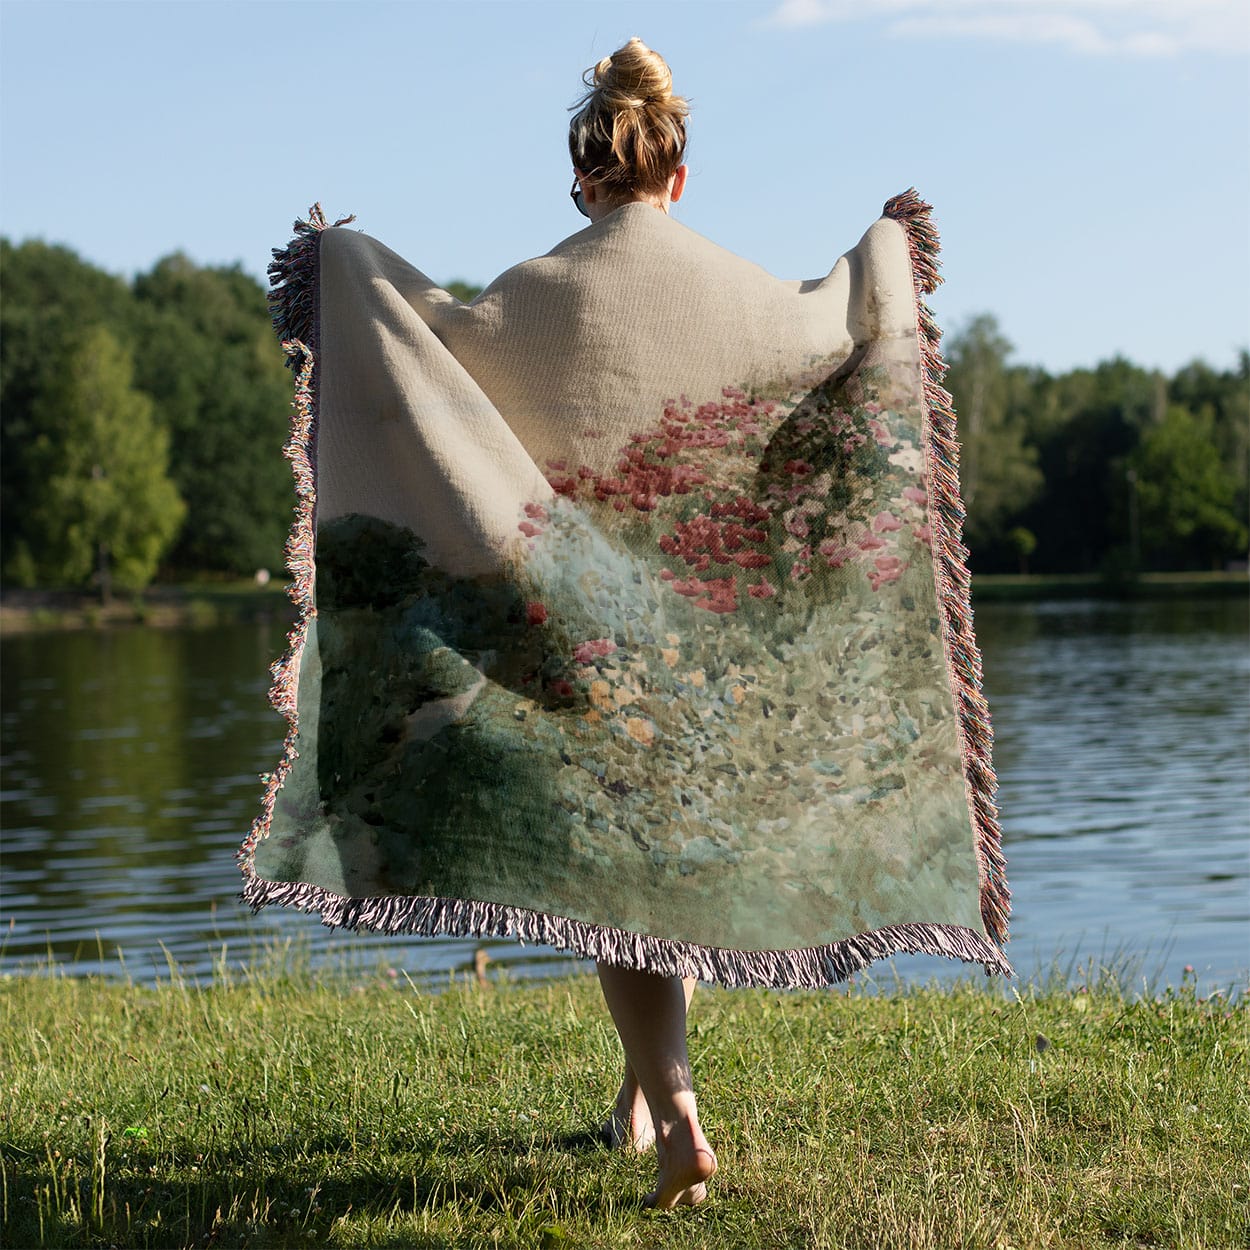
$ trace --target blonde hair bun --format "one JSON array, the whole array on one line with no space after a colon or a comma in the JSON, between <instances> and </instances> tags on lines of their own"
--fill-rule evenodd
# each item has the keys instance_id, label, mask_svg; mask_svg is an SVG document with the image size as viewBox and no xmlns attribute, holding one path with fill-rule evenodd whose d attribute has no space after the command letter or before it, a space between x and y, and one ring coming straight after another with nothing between
<instances>
[{"instance_id":1,"label":"blonde hair bun","mask_svg":"<svg viewBox=\"0 0 1250 1250\"><path fill-rule=\"evenodd\" d=\"M616 194L653 194L663 190L685 156L687 100L672 93L672 74L663 57L635 37L582 75L587 91L576 105L569 133L569 149L575 166Z\"/></svg>"},{"instance_id":2,"label":"blonde hair bun","mask_svg":"<svg viewBox=\"0 0 1250 1250\"><path fill-rule=\"evenodd\" d=\"M664 106L672 100L672 75L663 57L649 48L635 36L618 51L602 59L586 74L587 87L603 93L604 102L615 110L653 105ZM680 101L684 111L684 101Z\"/></svg>"}]
</instances>

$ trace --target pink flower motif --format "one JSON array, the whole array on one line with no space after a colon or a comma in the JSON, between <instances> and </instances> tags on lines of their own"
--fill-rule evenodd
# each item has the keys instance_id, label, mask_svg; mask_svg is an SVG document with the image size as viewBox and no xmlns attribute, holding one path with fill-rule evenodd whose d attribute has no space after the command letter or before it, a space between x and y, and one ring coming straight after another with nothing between
<instances>
[{"instance_id":1,"label":"pink flower motif","mask_svg":"<svg viewBox=\"0 0 1250 1250\"><path fill-rule=\"evenodd\" d=\"M534 537L544 533L542 527L536 525L529 521L523 521L518 526L519 531L528 537Z\"/></svg>"},{"instance_id":2,"label":"pink flower motif","mask_svg":"<svg viewBox=\"0 0 1250 1250\"><path fill-rule=\"evenodd\" d=\"M559 679L551 683L550 690L559 697L571 697L574 693L574 689L570 682L564 679Z\"/></svg>"},{"instance_id":3,"label":"pink flower motif","mask_svg":"<svg viewBox=\"0 0 1250 1250\"><path fill-rule=\"evenodd\" d=\"M927 493L924 489L913 486L908 486L903 490L902 495L904 499L923 507L927 502Z\"/></svg>"},{"instance_id":4,"label":"pink flower motif","mask_svg":"<svg viewBox=\"0 0 1250 1250\"><path fill-rule=\"evenodd\" d=\"M526 620L528 625L539 625L545 622L548 618L548 611L543 603L536 601L531 601L526 604Z\"/></svg>"},{"instance_id":5,"label":"pink flower motif","mask_svg":"<svg viewBox=\"0 0 1250 1250\"><path fill-rule=\"evenodd\" d=\"M791 535L801 538L808 536L809 528L806 518L801 515L792 514L785 519L785 528Z\"/></svg>"},{"instance_id":6,"label":"pink flower motif","mask_svg":"<svg viewBox=\"0 0 1250 1250\"><path fill-rule=\"evenodd\" d=\"M872 528L874 532L881 533L897 531L902 528L902 522L890 512L882 511L875 515L872 521Z\"/></svg>"},{"instance_id":7,"label":"pink flower motif","mask_svg":"<svg viewBox=\"0 0 1250 1250\"><path fill-rule=\"evenodd\" d=\"M525 515L533 520L548 520L548 514L546 510L542 505L535 502L530 502L525 504L524 509Z\"/></svg>"},{"instance_id":8,"label":"pink flower motif","mask_svg":"<svg viewBox=\"0 0 1250 1250\"><path fill-rule=\"evenodd\" d=\"M883 548L887 545L884 540L872 534L867 534L859 540L857 545L861 550L866 551Z\"/></svg>"},{"instance_id":9,"label":"pink flower motif","mask_svg":"<svg viewBox=\"0 0 1250 1250\"><path fill-rule=\"evenodd\" d=\"M813 466L807 461L800 459L792 459L784 462L783 467L784 472L797 476L802 476L813 472Z\"/></svg>"},{"instance_id":10,"label":"pink flower motif","mask_svg":"<svg viewBox=\"0 0 1250 1250\"><path fill-rule=\"evenodd\" d=\"M931 528L928 524L914 526L912 532L914 537L927 545L931 546L932 540Z\"/></svg>"},{"instance_id":11,"label":"pink flower motif","mask_svg":"<svg viewBox=\"0 0 1250 1250\"><path fill-rule=\"evenodd\" d=\"M612 639L602 638L603 639L588 640L577 645L572 654L579 664L591 664L595 658L608 656L617 650L617 646Z\"/></svg>"},{"instance_id":12,"label":"pink flower motif","mask_svg":"<svg viewBox=\"0 0 1250 1250\"><path fill-rule=\"evenodd\" d=\"M759 583L753 584L748 587L749 596L759 599L765 599L773 597L777 593L776 588L769 583L766 578L762 578Z\"/></svg>"},{"instance_id":13,"label":"pink flower motif","mask_svg":"<svg viewBox=\"0 0 1250 1250\"><path fill-rule=\"evenodd\" d=\"M843 545L832 539L827 539L818 546L819 554L824 557L829 567L834 568L839 568L855 557L856 553L854 549Z\"/></svg>"},{"instance_id":14,"label":"pink flower motif","mask_svg":"<svg viewBox=\"0 0 1250 1250\"><path fill-rule=\"evenodd\" d=\"M771 563L771 557L765 553L756 551L744 551L737 554L733 561L743 568L756 568L763 567Z\"/></svg>"},{"instance_id":15,"label":"pink flower motif","mask_svg":"<svg viewBox=\"0 0 1250 1250\"><path fill-rule=\"evenodd\" d=\"M876 569L868 571L868 577L873 590L878 591L882 585L898 580L906 566L897 556L878 556L874 562Z\"/></svg>"},{"instance_id":16,"label":"pink flower motif","mask_svg":"<svg viewBox=\"0 0 1250 1250\"><path fill-rule=\"evenodd\" d=\"M702 596L694 600L694 606L717 613L727 613L737 609L737 589L734 577L701 580L694 578L690 579L692 584L697 584ZM678 587L679 583L673 582L674 588Z\"/></svg>"},{"instance_id":17,"label":"pink flower motif","mask_svg":"<svg viewBox=\"0 0 1250 1250\"><path fill-rule=\"evenodd\" d=\"M891 446L896 441L882 422L870 417L867 422L876 442L881 446Z\"/></svg>"}]
</instances>

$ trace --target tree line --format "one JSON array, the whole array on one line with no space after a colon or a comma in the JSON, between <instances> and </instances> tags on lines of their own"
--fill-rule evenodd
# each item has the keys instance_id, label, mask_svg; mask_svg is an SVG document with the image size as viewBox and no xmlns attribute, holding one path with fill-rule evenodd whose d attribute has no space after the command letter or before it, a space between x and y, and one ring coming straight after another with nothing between
<instances>
[{"instance_id":1,"label":"tree line","mask_svg":"<svg viewBox=\"0 0 1250 1250\"><path fill-rule=\"evenodd\" d=\"M968 512L964 536L973 552L973 571L1081 572L1120 577L1143 571L1215 570L1246 558L1250 504L1250 353L1242 349L1235 369L1221 371L1195 360L1169 377L1119 358L1054 376L1035 366L1010 363L1013 350L991 315L981 315L948 340L946 386L954 396L961 439L961 486Z\"/></svg>"},{"instance_id":2,"label":"tree line","mask_svg":"<svg viewBox=\"0 0 1250 1250\"><path fill-rule=\"evenodd\" d=\"M294 504L289 467L278 453L287 435L292 381L271 331L264 288L238 266L205 268L176 253L129 282L104 272L65 247L0 240L0 511L0 578L6 585L141 589L157 576L245 575L279 567ZM1250 506L1250 354L1243 351L1235 369L1219 371L1197 360L1169 377L1119 359L1057 375L1012 362L1013 348L988 314L977 318L947 340L948 386L955 398L963 447L961 470L974 571L1100 572L1218 568L1245 557ZM477 289L454 282L455 294L470 298Z\"/></svg>"}]
</instances>

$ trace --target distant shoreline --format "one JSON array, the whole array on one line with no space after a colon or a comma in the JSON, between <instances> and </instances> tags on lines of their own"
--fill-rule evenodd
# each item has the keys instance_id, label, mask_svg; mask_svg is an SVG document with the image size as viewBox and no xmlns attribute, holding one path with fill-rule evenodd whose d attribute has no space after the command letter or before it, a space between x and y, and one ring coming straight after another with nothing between
<instances>
[{"instance_id":1,"label":"distant shoreline","mask_svg":"<svg viewBox=\"0 0 1250 1250\"><path fill-rule=\"evenodd\" d=\"M141 625L162 628L207 627L223 624L271 620L294 621L295 610L285 593L285 583L274 581L263 587L249 581L158 585L137 596L118 595L107 607L89 593L78 590L0 589L0 636ZM973 577L973 606L980 603L1089 598L1115 600L1239 597L1250 594L1250 579L1245 572L1147 573L1136 579L1109 580L1096 574L1039 575L984 574Z\"/></svg>"},{"instance_id":2,"label":"distant shoreline","mask_svg":"<svg viewBox=\"0 0 1250 1250\"><path fill-rule=\"evenodd\" d=\"M1250 594L1250 576L1246 571L1230 572L1205 572L1145 573L1136 578L1109 579L1097 574L989 574L973 575L972 596L974 604L986 602L1090 598L1112 600L1245 597Z\"/></svg>"},{"instance_id":3,"label":"distant shoreline","mask_svg":"<svg viewBox=\"0 0 1250 1250\"><path fill-rule=\"evenodd\" d=\"M101 604L98 596L80 590L0 589L0 636L7 637L20 634L142 625L161 628L204 627L241 622L275 620L290 622L295 619L295 609L285 592L286 583L277 579L263 586L249 580L217 583L185 583L153 586L141 594L118 594L108 606Z\"/></svg>"}]
</instances>

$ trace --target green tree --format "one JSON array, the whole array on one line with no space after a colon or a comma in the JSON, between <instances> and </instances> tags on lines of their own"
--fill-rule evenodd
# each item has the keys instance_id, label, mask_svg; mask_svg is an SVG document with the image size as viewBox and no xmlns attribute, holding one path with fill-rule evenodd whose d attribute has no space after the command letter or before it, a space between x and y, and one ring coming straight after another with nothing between
<instances>
[{"instance_id":1,"label":"green tree","mask_svg":"<svg viewBox=\"0 0 1250 1250\"><path fill-rule=\"evenodd\" d=\"M1218 371L1200 361L1195 361L1178 371L1167 387L1170 402L1182 405L1202 421L1209 421L1211 438L1219 451L1221 459L1236 481L1235 514L1244 521L1250 514L1250 352L1242 350L1234 370Z\"/></svg>"},{"instance_id":2,"label":"green tree","mask_svg":"<svg viewBox=\"0 0 1250 1250\"><path fill-rule=\"evenodd\" d=\"M1129 462L1135 476L1141 547L1148 563L1172 569L1198 564L1217 568L1231 556L1244 556L1248 530L1234 510L1237 487L1236 477L1225 462L1212 437L1210 416L1204 419L1177 405L1169 406L1162 421L1148 430Z\"/></svg>"},{"instance_id":3,"label":"green tree","mask_svg":"<svg viewBox=\"0 0 1250 1250\"><path fill-rule=\"evenodd\" d=\"M1161 419L1166 397L1164 377L1118 358L1091 369L1079 369L1046 381L1032 400L1029 428L1038 448L1044 487L1019 521L1037 536L1038 543L1033 569L1047 572L1091 572L1128 563L1131 544L1130 485L1126 475L1128 457L1152 422Z\"/></svg>"},{"instance_id":4,"label":"green tree","mask_svg":"<svg viewBox=\"0 0 1250 1250\"><path fill-rule=\"evenodd\" d=\"M1016 554L1019 560L1019 570L1021 574L1028 574L1028 562L1030 557L1036 549L1037 543L1035 535L1025 527L1017 526L1010 530L1006 537L1009 545Z\"/></svg>"},{"instance_id":5,"label":"green tree","mask_svg":"<svg viewBox=\"0 0 1250 1250\"><path fill-rule=\"evenodd\" d=\"M139 590L152 579L161 556L178 530L185 508L167 474L168 436L154 421L152 400L134 388L131 355L105 327L95 327L84 334L35 401L32 412L36 433L27 458L39 486L26 531L25 563L40 582L83 585L96 576L102 597L108 598L113 586Z\"/></svg>"},{"instance_id":6,"label":"green tree","mask_svg":"<svg viewBox=\"0 0 1250 1250\"><path fill-rule=\"evenodd\" d=\"M0 569L7 580L30 582L31 538L26 528L45 485L32 466L29 454L40 432L34 421L37 398L54 383L73 344L94 327L107 324L122 342L129 342L134 303L127 283L85 262L67 248L30 240L16 247L0 238L0 271L3 277L3 299L0 303L0 488Z\"/></svg>"},{"instance_id":7,"label":"green tree","mask_svg":"<svg viewBox=\"0 0 1250 1250\"><path fill-rule=\"evenodd\" d=\"M484 289L479 285L475 285L460 279L454 279L446 284L445 289L452 295L464 303L470 303Z\"/></svg>"},{"instance_id":8,"label":"green tree","mask_svg":"<svg viewBox=\"0 0 1250 1250\"><path fill-rule=\"evenodd\" d=\"M152 396L171 437L170 472L188 506L187 520L170 558L180 568L249 573L261 567L280 567L292 509L291 469L280 453L290 428L291 384L282 352L273 335L265 294L258 283L238 267L201 268L180 254L161 259L149 273L137 277L134 288L141 331L136 350L136 383Z\"/></svg>"},{"instance_id":9,"label":"green tree","mask_svg":"<svg viewBox=\"0 0 1250 1250\"><path fill-rule=\"evenodd\" d=\"M954 397L961 443L960 468L961 492L968 512L964 533L980 565L993 562L995 553L1016 553L1006 536L1009 522L1037 495L1043 484L1036 449L1026 441L1026 426L1020 414L1029 389L1028 371L1007 366L1012 347L992 316L983 313L951 338L947 350L949 366L945 384Z\"/></svg>"}]
</instances>

